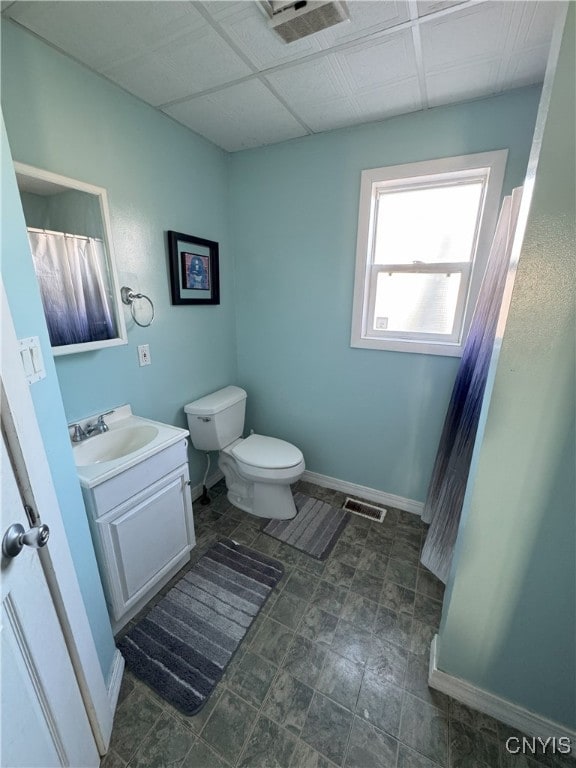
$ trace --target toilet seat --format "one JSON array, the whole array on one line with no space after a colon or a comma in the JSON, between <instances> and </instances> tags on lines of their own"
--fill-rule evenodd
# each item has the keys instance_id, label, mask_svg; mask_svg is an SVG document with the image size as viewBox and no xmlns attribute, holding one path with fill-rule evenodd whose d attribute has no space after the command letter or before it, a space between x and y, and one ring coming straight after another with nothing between
<instances>
[{"instance_id":1,"label":"toilet seat","mask_svg":"<svg viewBox=\"0 0 576 768\"><path fill-rule=\"evenodd\" d=\"M241 440L231 449L230 453L240 462L244 465L260 469L279 470L295 467L303 461L303 454L297 447L285 441L276 438L253 434Z\"/></svg>"}]
</instances>

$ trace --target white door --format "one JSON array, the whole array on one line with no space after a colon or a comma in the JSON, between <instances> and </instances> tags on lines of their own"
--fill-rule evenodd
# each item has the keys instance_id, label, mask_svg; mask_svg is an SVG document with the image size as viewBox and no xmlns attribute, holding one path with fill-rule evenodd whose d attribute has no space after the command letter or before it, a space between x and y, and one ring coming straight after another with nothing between
<instances>
[{"instance_id":1,"label":"white door","mask_svg":"<svg viewBox=\"0 0 576 768\"><path fill-rule=\"evenodd\" d=\"M0 609L1 666L0 671L1 696L0 768L40 765L44 768L65 762L74 768L98 765L98 755L107 752L123 668L123 657L115 652L110 668L103 670L78 581L30 390L26 380L18 343L2 279L0 274L0 373L2 401L0 407L4 445L0 457L1 489L0 542L7 527L14 523L29 527L20 496L35 509L51 530L50 542L41 552L22 553L10 563L2 557L0 564L2 602ZM24 258L27 240L23 215L11 216L9 221L3 221L2 258ZM3 201L17 198L16 178L6 167L11 160L4 132L2 142L2 185ZM47 377L56 375L53 361L45 359ZM7 452L12 456L18 483L16 487ZM46 348L47 328L38 328ZM32 761L43 749L47 750L40 763ZM47 733L52 746L49 751L45 738ZM58 762L49 761L56 753Z\"/></svg>"},{"instance_id":2,"label":"white door","mask_svg":"<svg viewBox=\"0 0 576 768\"><path fill-rule=\"evenodd\" d=\"M70 766L80 768L99 765L99 757L73 668L39 558L39 550L26 545L16 557L1 556L2 606L0 630L1 638L1 767L6 768L51 768L55 766ZM0 466L1 494L0 516L2 537L11 524L20 523L26 531L30 527L21 498L4 435L2 430Z\"/></svg>"}]
</instances>

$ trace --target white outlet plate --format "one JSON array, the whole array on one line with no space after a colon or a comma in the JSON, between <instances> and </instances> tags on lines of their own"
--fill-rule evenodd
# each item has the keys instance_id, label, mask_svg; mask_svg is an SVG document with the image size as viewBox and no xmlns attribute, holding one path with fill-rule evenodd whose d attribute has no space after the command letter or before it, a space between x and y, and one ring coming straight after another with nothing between
<instances>
[{"instance_id":1,"label":"white outlet plate","mask_svg":"<svg viewBox=\"0 0 576 768\"><path fill-rule=\"evenodd\" d=\"M141 366L151 365L151 360L149 347L148 343L144 345L139 345L138 348L139 365Z\"/></svg>"}]
</instances>

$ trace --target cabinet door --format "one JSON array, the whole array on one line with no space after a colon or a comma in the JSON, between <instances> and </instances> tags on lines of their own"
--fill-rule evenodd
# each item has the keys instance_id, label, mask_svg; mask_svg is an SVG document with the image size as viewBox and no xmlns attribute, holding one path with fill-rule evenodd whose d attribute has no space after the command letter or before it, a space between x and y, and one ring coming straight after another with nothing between
<instances>
[{"instance_id":1,"label":"cabinet door","mask_svg":"<svg viewBox=\"0 0 576 768\"><path fill-rule=\"evenodd\" d=\"M190 544L187 523L187 506L184 495L184 474L179 474L152 488L133 505L116 515L112 514L97 521L107 555L115 618L120 618L129 606L141 597L157 581L190 549Z\"/></svg>"}]
</instances>

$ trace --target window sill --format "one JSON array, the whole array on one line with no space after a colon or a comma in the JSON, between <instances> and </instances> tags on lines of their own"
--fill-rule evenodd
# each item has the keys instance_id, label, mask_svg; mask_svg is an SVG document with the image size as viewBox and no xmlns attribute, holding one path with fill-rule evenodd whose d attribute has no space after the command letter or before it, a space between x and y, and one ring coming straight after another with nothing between
<instances>
[{"instance_id":1,"label":"window sill","mask_svg":"<svg viewBox=\"0 0 576 768\"><path fill-rule=\"evenodd\" d=\"M362 337L360 338L352 338L350 347L354 348L371 349L385 351L390 351L431 355L437 355L449 357L461 357L463 353L464 343L429 342L421 341L391 340L378 338Z\"/></svg>"}]
</instances>

